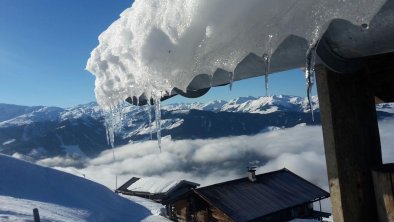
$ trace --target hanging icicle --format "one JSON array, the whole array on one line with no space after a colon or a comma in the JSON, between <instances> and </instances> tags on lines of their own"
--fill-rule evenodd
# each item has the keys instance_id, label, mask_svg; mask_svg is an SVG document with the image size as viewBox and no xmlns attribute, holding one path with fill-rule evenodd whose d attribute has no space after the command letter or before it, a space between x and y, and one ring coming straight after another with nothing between
<instances>
[{"instance_id":1,"label":"hanging icicle","mask_svg":"<svg viewBox=\"0 0 394 222\"><path fill-rule=\"evenodd\" d=\"M234 78L234 72L229 72L229 80L230 78L229 84L229 88L231 92L233 84Z\"/></svg>"},{"instance_id":2,"label":"hanging icicle","mask_svg":"<svg viewBox=\"0 0 394 222\"><path fill-rule=\"evenodd\" d=\"M317 44L316 44L310 48L307 53L306 60L305 74L307 89L307 93L308 105L312 116L312 120L314 123L314 114L312 100L312 90L315 80L315 70L314 70L316 55L316 48Z\"/></svg>"},{"instance_id":3,"label":"hanging icicle","mask_svg":"<svg viewBox=\"0 0 394 222\"><path fill-rule=\"evenodd\" d=\"M107 111L103 111L104 115L104 123L106 130L106 135L108 144L111 146L113 153L113 160L115 160L115 153L114 149L115 145L115 138L117 133L122 130L123 126L124 116L124 107L125 109L124 103L121 103L116 106L112 107Z\"/></svg>"},{"instance_id":4,"label":"hanging icicle","mask_svg":"<svg viewBox=\"0 0 394 222\"><path fill-rule=\"evenodd\" d=\"M273 35L269 34L271 35L268 35L268 39L265 47L266 53L263 54L262 59L263 57L264 67L264 72L265 86L266 96L268 96L268 95L269 75L271 62L272 48L272 43Z\"/></svg>"},{"instance_id":5,"label":"hanging icicle","mask_svg":"<svg viewBox=\"0 0 394 222\"><path fill-rule=\"evenodd\" d=\"M106 133L106 137L108 145L110 145L112 150L113 158L113 160L115 160L114 143L114 136L115 138L114 133L115 135L114 130L111 123L107 122L107 120L105 122ZM107 117L105 118L107 119Z\"/></svg>"},{"instance_id":6,"label":"hanging icicle","mask_svg":"<svg viewBox=\"0 0 394 222\"><path fill-rule=\"evenodd\" d=\"M151 127L152 121L152 115L151 110L152 112L151 105L150 101L148 101L147 106L147 114L148 112L149 123L147 124L149 124L150 140L152 140L152 125Z\"/></svg>"},{"instance_id":7,"label":"hanging icicle","mask_svg":"<svg viewBox=\"0 0 394 222\"><path fill-rule=\"evenodd\" d=\"M139 97L136 97L136 103L138 107L140 102L139 100Z\"/></svg>"},{"instance_id":8,"label":"hanging icicle","mask_svg":"<svg viewBox=\"0 0 394 222\"><path fill-rule=\"evenodd\" d=\"M265 87L266 96L268 96L268 92L269 76L270 60L270 58L268 54L264 54L263 56L264 64L265 68L264 69Z\"/></svg>"},{"instance_id":9,"label":"hanging icicle","mask_svg":"<svg viewBox=\"0 0 394 222\"><path fill-rule=\"evenodd\" d=\"M114 119L116 115L116 107L112 107L109 111L105 113L105 124L107 141L108 145L110 145L112 149L113 156L113 160L115 160L114 144L115 140L115 119Z\"/></svg>"},{"instance_id":10,"label":"hanging icicle","mask_svg":"<svg viewBox=\"0 0 394 222\"><path fill-rule=\"evenodd\" d=\"M156 127L157 139L160 152L161 152L161 95L159 96L155 96L155 113Z\"/></svg>"}]
</instances>

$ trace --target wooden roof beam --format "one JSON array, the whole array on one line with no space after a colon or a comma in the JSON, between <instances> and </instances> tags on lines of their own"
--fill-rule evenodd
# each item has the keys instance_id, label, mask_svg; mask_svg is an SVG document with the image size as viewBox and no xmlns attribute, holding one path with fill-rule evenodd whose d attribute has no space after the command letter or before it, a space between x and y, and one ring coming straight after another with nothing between
<instances>
[{"instance_id":1,"label":"wooden roof beam","mask_svg":"<svg viewBox=\"0 0 394 222\"><path fill-rule=\"evenodd\" d=\"M394 102L394 53L388 53L380 55L373 56L366 58L366 71L368 74L374 95L384 102Z\"/></svg>"}]
</instances>

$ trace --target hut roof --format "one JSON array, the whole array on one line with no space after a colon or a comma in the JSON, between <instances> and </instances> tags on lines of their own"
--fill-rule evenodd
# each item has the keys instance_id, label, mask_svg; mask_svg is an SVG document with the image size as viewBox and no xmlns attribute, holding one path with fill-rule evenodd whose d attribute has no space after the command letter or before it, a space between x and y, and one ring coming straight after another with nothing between
<instances>
[{"instance_id":1,"label":"hut roof","mask_svg":"<svg viewBox=\"0 0 394 222\"><path fill-rule=\"evenodd\" d=\"M276 212L300 205L313 202L329 197L329 193L286 169L283 169L278 171L257 175L255 182L251 182L248 178L243 178L213 185L196 189L195 193L212 205L220 210L235 221L248 221L260 218Z\"/></svg>"}]
</instances>

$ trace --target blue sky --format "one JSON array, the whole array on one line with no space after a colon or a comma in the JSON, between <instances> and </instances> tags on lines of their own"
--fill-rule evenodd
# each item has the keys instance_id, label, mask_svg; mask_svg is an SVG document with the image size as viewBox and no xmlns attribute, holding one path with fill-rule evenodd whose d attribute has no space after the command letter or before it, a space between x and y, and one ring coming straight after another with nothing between
<instances>
[{"instance_id":1,"label":"blue sky","mask_svg":"<svg viewBox=\"0 0 394 222\"><path fill-rule=\"evenodd\" d=\"M132 0L69 0L65 1L57 0L0 0L0 103L6 103L24 105L41 105L67 107L94 101L94 76L84 70L91 51L98 45L98 35L102 32L114 21L118 18L120 13L132 4ZM263 78L259 77L234 83L233 89L230 93L228 86L211 89L209 93L199 99L189 100L176 97L169 102L191 102L200 101L204 102L215 99L230 99L241 96L260 96L265 95ZM296 70L270 76L269 94L284 94L305 96L305 80L300 70Z\"/></svg>"}]
</instances>

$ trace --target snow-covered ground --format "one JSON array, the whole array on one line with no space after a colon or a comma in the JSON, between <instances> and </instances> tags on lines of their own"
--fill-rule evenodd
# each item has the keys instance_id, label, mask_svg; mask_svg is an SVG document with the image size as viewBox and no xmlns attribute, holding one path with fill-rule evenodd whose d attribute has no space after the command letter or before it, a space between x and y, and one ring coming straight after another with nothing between
<instances>
[{"instance_id":1,"label":"snow-covered ground","mask_svg":"<svg viewBox=\"0 0 394 222\"><path fill-rule=\"evenodd\" d=\"M0 221L33 221L33 216L32 209L38 208L42 221L123 221L169 221L160 215L162 206L159 204L139 198L123 198L104 186L83 178L49 168L40 166L0 154Z\"/></svg>"}]
</instances>

